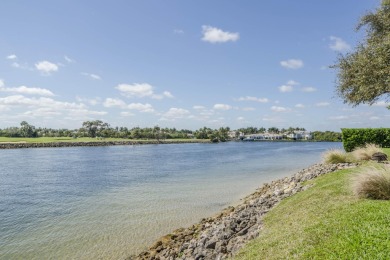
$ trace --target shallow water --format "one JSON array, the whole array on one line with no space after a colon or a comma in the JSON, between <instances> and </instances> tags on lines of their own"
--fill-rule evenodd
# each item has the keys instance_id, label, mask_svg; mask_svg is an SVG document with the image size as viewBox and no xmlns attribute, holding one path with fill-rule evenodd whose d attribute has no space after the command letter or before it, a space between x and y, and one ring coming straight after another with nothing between
<instances>
[{"instance_id":1,"label":"shallow water","mask_svg":"<svg viewBox=\"0 0 390 260\"><path fill-rule=\"evenodd\" d=\"M319 161L321 153L332 148L341 148L341 143L257 142L230 142L219 144L188 144L93 147L20 149L12 150L0 150L0 259L120 259L139 252L155 241L159 237L175 229L188 226L233 204L252 192L263 183L288 175Z\"/></svg>"}]
</instances>

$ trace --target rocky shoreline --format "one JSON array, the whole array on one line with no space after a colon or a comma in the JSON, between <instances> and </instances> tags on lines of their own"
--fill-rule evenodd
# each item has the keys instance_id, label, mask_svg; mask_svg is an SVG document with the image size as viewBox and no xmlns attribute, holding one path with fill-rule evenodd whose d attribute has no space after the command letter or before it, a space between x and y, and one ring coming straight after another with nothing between
<instances>
[{"instance_id":1,"label":"rocky shoreline","mask_svg":"<svg viewBox=\"0 0 390 260\"><path fill-rule=\"evenodd\" d=\"M155 260L162 260L185 259L191 260L212 259L225 259L234 255L242 248L245 243L259 235L263 226L263 216L283 199L306 189L311 186L303 186L303 182L317 177L324 174L347 168L357 167L357 164L347 163L341 164L316 164L293 175L282 179L276 180L269 184L265 184L252 194L243 199L242 203L235 207L229 207L216 216L203 219L198 223L188 228L181 228L161 238L146 251L136 256L130 256L127 260L144 260L148 259Z\"/></svg>"},{"instance_id":2,"label":"rocky shoreline","mask_svg":"<svg viewBox=\"0 0 390 260\"><path fill-rule=\"evenodd\" d=\"M198 143L201 141L194 141L193 139L183 140L178 140L171 139L169 140L147 140L129 141L104 141L82 142L52 142L36 143L18 142L14 142L0 143L0 149L8 149L31 148L38 148L59 147L82 147L84 146L89 147L106 146L129 145L155 144L164 144L187 143Z\"/></svg>"}]
</instances>

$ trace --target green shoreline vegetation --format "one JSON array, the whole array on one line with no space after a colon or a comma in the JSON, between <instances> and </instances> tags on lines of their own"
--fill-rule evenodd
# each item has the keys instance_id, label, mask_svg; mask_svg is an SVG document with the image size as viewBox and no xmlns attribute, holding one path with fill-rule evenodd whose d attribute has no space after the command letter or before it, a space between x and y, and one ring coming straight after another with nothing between
<instances>
[{"instance_id":1,"label":"green shoreline vegetation","mask_svg":"<svg viewBox=\"0 0 390 260\"><path fill-rule=\"evenodd\" d=\"M276 134L283 137L281 140L294 140L288 137L296 132L306 131L305 128L295 127L283 128L271 127L267 129L263 127L258 128L254 127L241 128L236 130L232 130L228 127L222 127L215 129L204 127L194 131L193 130L170 128L163 128L158 126L142 128L136 127L130 129L126 127L112 127L107 123L99 120L93 121L85 121L80 128L71 130L67 129L54 129L42 127L36 127L25 121L20 122L20 127L11 127L0 129L0 143L22 142L29 143L78 142L106 142L131 141L135 143L149 143L153 140L160 143L203 142L222 142L242 139L248 135L269 133L267 134ZM310 132L311 137L310 141L330 141L341 142L341 133L337 132L327 131L323 132L319 131Z\"/></svg>"},{"instance_id":2,"label":"green shoreline vegetation","mask_svg":"<svg viewBox=\"0 0 390 260\"><path fill-rule=\"evenodd\" d=\"M234 259L289 259L293 258L300 259L390 259L390 252L389 248L390 242L390 200L376 200L359 198L353 194L352 180L360 173L364 172L367 166L378 167L378 163L366 162L357 168L343 170L327 174L306 183L312 187L284 200L267 214L264 219L264 226L259 237L247 244ZM390 148L384 148L384 152L390 156Z\"/></svg>"}]
</instances>

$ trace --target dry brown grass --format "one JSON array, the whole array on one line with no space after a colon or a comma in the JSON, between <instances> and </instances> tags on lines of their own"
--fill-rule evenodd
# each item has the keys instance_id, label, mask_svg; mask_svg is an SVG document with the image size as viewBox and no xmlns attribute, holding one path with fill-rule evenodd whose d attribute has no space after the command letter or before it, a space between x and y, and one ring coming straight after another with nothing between
<instances>
[{"instance_id":1,"label":"dry brown grass","mask_svg":"<svg viewBox=\"0 0 390 260\"><path fill-rule=\"evenodd\" d=\"M387 167L368 167L360 170L359 174L355 175L352 179L352 188L355 194L356 195L361 198L365 198L381 200L390 200L390 169Z\"/></svg>"},{"instance_id":2,"label":"dry brown grass","mask_svg":"<svg viewBox=\"0 0 390 260\"><path fill-rule=\"evenodd\" d=\"M379 152L383 153L383 149L378 146L379 145L372 144L368 144L363 147L358 148L353 151L352 153L353 157L360 161L363 160L371 160L372 155L375 153Z\"/></svg>"},{"instance_id":3,"label":"dry brown grass","mask_svg":"<svg viewBox=\"0 0 390 260\"><path fill-rule=\"evenodd\" d=\"M322 154L322 158L324 163L331 164L343 163L352 162L354 161L354 158L350 155L352 154L348 154L343 151L339 149L331 149L333 150L329 150Z\"/></svg>"}]
</instances>

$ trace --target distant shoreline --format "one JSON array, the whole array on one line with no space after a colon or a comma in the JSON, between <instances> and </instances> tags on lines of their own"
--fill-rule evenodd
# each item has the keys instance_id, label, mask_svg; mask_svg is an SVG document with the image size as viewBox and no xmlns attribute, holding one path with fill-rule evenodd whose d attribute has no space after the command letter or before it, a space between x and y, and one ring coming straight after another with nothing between
<instances>
[{"instance_id":1,"label":"distant shoreline","mask_svg":"<svg viewBox=\"0 0 390 260\"><path fill-rule=\"evenodd\" d=\"M35 148L65 147L95 147L104 146L133 145L156 144L173 144L196 143L213 143L208 139L165 139L163 140L113 140L73 141L34 142L28 142L24 140L16 141L6 141L0 142L0 149L12 149ZM325 141L303 140L267 140L245 141L235 140L242 142L292 142L290 143L299 142L332 142L330 141Z\"/></svg>"},{"instance_id":2,"label":"distant shoreline","mask_svg":"<svg viewBox=\"0 0 390 260\"><path fill-rule=\"evenodd\" d=\"M193 143L212 143L208 140L198 139L192 139L184 140L182 139L178 140L172 139L167 140L145 140L111 141L98 141L62 142L27 142L23 141L19 142L0 142L0 149L13 149L34 148L67 147L94 147L105 146L132 145L155 144L170 144Z\"/></svg>"}]
</instances>

